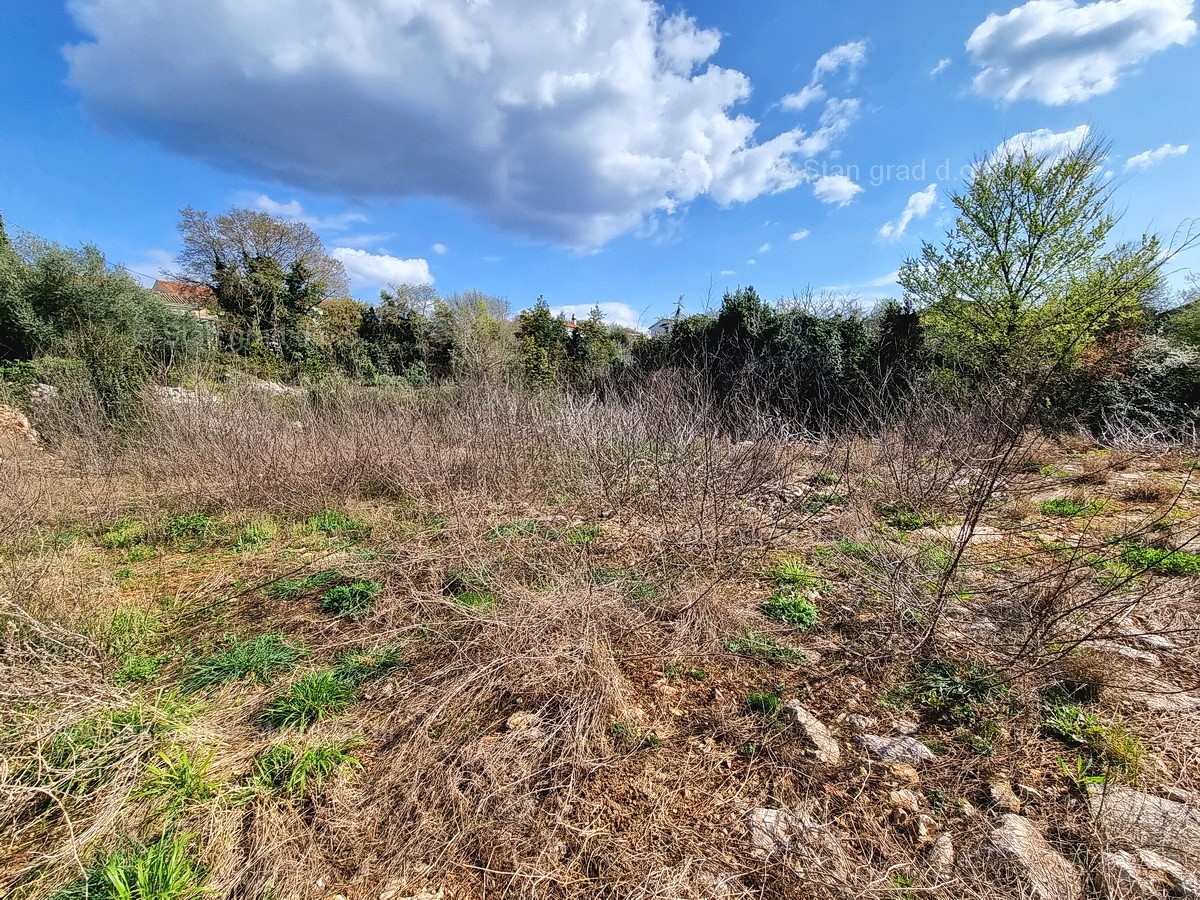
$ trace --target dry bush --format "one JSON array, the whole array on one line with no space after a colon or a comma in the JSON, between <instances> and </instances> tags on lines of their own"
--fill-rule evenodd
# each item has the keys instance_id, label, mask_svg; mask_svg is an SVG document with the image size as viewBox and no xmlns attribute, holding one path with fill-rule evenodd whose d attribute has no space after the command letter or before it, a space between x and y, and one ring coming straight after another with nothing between
<instances>
[{"instance_id":1,"label":"dry bush","mask_svg":"<svg viewBox=\"0 0 1200 900\"><path fill-rule=\"evenodd\" d=\"M1131 503L1163 504L1173 501L1178 495L1178 488L1163 480L1150 477L1142 477L1123 488L1120 494L1121 500Z\"/></svg>"}]
</instances>

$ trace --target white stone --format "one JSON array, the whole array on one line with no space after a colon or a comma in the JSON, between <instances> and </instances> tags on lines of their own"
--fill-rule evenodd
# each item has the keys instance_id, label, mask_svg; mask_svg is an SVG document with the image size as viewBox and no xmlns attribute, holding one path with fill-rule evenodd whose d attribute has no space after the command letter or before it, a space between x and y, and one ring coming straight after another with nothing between
<instances>
[{"instance_id":1,"label":"white stone","mask_svg":"<svg viewBox=\"0 0 1200 900\"><path fill-rule=\"evenodd\" d=\"M897 737L883 737L867 734L857 735L856 741L860 744L870 757L878 761L889 763L898 763L916 766L933 761L936 757L930 749L915 738L909 736Z\"/></svg>"},{"instance_id":2,"label":"white stone","mask_svg":"<svg viewBox=\"0 0 1200 900\"><path fill-rule=\"evenodd\" d=\"M1083 900L1081 873L1060 854L1051 847L1040 831L1030 820L1014 814L1006 814L1001 819L1000 824L989 836L989 849L994 861L1010 875L1014 876L1025 885L1031 900Z\"/></svg>"},{"instance_id":3,"label":"white stone","mask_svg":"<svg viewBox=\"0 0 1200 900\"><path fill-rule=\"evenodd\" d=\"M792 731L806 741L819 761L830 766L836 766L840 761L840 747L826 726L801 705L798 700L793 699L784 704L782 711L782 718Z\"/></svg>"}]
</instances>

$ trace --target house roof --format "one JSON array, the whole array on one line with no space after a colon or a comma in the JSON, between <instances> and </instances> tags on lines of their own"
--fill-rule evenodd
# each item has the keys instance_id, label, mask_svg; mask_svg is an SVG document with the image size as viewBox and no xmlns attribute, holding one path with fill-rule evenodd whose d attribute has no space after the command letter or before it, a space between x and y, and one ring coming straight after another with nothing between
<instances>
[{"instance_id":1,"label":"house roof","mask_svg":"<svg viewBox=\"0 0 1200 900\"><path fill-rule=\"evenodd\" d=\"M201 306L215 299L215 293L209 286L175 281L155 280L151 290L161 295L170 302L185 304L196 306Z\"/></svg>"}]
</instances>

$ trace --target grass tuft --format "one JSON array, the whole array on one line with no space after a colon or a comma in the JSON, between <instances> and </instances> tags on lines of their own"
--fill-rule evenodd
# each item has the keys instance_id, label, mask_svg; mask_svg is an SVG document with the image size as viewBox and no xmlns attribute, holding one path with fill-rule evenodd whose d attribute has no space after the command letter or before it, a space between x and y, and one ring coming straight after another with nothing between
<instances>
[{"instance_id":1,"label":"grass tuft","mask_svg":"<svg viewBox=\"0 0 1200 900\"><path fill-rule=\"evenodd\" d=\"M307 596L332 585L343 579L343 574L337 569L329 568L302 576L289 578L282 578L268 585L265 589L267 596L273 599L289 600Z\"/></svg>"},{"instance_id":2,"label":"grass tuft","mask_svg":"<svg viewBox=\"0 0 1200 900\"><path fill-rule=\"evenodd\" d=\"M309 798L328 780L344 770L361 769L363 764L349 752L362 744L357 738L340 742L319 744L301 750L288 744L278 744L263 752L255 762L255 782L290 798Z\"/></svg>"},{"instance_id":3,"label":"grass tuft","mask_svg":"<svg viewBox=\"0 0 1200 900\"><path fill-rule=\"evenodd\" d=\"M212 653L198 661L183 682L184 690L191 692L252 677L262 684L269 684L275 676L291 668L308 654L302 646L288 642L278 632L268 632L251 637L231 638L225 649Z\"/></svg>"},{"instance_id":4,"label":"grass tuft","mask_svg":"<svg viewBox=\"0 0 1200 900\"><path fill-rule=\"evenodd\" d=\"M735 634L725 639L725 647L729 652L766 661L774 664L790 666L798 666L807 663L806 656L800 648L782 643L771 636L748 628L744 628Z\"/></svg>"},{"instance_id":5,"label":"grass tuft","mask_svg":"<svg viewBox=\"0 0 1200 900\"><path fill-rule=\"evenodd\" d=\"M320 597L320 606L324 610L345 618L356 619L364 617L372 611L376 598L381 590L381 584L368 580L358 579L348 584L338 585L331 588Z\"/></svg>"},{"instance_id":6,"label":"grass tuft","mask_svg":"<svg viewBox=\"0 0 1200 900\"><path fill-rule=\"evenodd\" d=\"M179 748L172 752L163 752L158 755L158 762L147 764L143 787L134 795L136 799L147 799L159 801L168 814L177 814L187 807L212 799L217 795L218 783L209 776L214 750L202 756L193 755L183 748Z\"/></svg>"},{"instance_id":7,"label":"grass tuft","mask_svg":"<svg viewBox=\"0 0 1200 900\"><path fill-rule=\"evenodd\" d=\"M282 693L275 697L263 711L262 720L273 727L304 729L319 721L344 711L354 702L356 695L355 687L338 676L335 670L324 670L307 674L295 681Z\"/></svg>"},{"instance_id":8,"label":"grass tuft","mask_svg":"<svg viewBox=\"0 0 1200 900\"><path fill-rule=\"evenodd\" d=\"M216 892L206 886L207 872L193 857L193 836L189 834L168 834L148 846L140 846L128 851L111 853L86 872L84 878L52 895L50 900L194 900L216 896Z\"/></svg>"},{"instance_id":9,"label":"grass tuft","mask_svg":"<svg viewBox=\"0 0 1200 900\"><path fill-rule=\"evenodd\" d=\"M817 623L818 612L814 603L804 596L788 591L779 591L760 605L763 613L779 621L797 628L808 628Z\"/></svg>"}]
</instances>

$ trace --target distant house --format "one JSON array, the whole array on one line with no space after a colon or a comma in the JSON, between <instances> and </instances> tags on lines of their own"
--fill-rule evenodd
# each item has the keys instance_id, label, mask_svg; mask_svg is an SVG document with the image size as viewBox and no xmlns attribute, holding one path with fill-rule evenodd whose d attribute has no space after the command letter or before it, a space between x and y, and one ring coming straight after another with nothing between
<instances>
[{"instance_id":1,"label":"distant house","mask_svg":"<svg viewBox=\"0 0 1200 900\"><path fill-rule=\"evenodd\" d=\"M216 296L214 291L206 285L164 280L156 280L150 290L161 296L169 309L178 314L185 315L192 315L203 321L213 321L216 317L212 311L216 305Z\"/></svg>"},{"instance_id":2,"label":"distant house","mask_svg":"<svg viewBox=\"0 0 1200 900\"><path fill-rule=\"evenodd\" d=\"M672 331L677 321L675 318L660 318L648 328L651 337L661 337L669 335Z\"/></svg>"}]
</instances>

